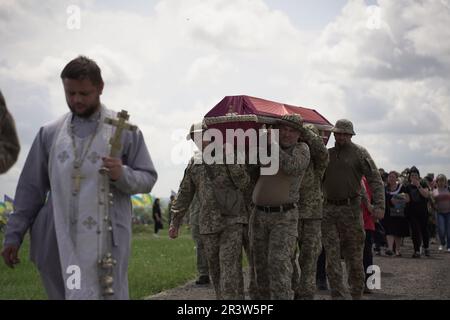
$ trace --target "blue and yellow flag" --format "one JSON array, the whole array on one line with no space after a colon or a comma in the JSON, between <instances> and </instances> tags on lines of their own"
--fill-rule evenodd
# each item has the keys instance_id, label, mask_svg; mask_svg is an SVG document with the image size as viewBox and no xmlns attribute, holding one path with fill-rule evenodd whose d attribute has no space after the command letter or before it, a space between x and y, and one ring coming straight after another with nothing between
<instances>
[{"instance_id":1,"label":"blue and yellow flag","mask_svg":"<svg viewBox=\"0 0 450 320\"><path fill-rule=\"evenodd\" d=\"M6 205L4 202L0 202L0 215L3 215L6 211L7 210Z\"/></svg>"},{"instance_id":2,"label":"blue and yellow flag","mask_svg":"<svg viewBox=\"0 0 450 320\"><path fill-rule=\"evenodd\" d=\"M138 195L132 195L131 198L132 206L135 207L144 207L144 203L142 198Z\"/></svg>"},{"instance_id":3,"label":"blue and yellow flag","mask_svg":"<svg viewBox=\"0 0 450 320\"><path fill-rule=\"evenodd\" d=\"M14 199L5 194L4 197L4 202L6 206L6 210L9 212L11 212L15 209L13 209L14 203Z\"/></svg>"},{"instance_id":4,"label":"blue and yellow flag","mask_svg":"<svg viewBox=\"0 0 450 320\"><path fill-rule=\"evenodd\" d=\"M4 202L0 202L0 226L5 225L6 225L7 221L6 216L6 206Z\"/></svg>"},{"instance_id":5,"label":"blue and yellow flag","mask_svg":"<svg viewBox=\"0 0 450 320\"><path fill-rule=\"evenodd\" d=\"M149 194L142 194L141 196L143 203L146 207L151 207L153 204L153 197Z\"/></svg>"}]
</instances>

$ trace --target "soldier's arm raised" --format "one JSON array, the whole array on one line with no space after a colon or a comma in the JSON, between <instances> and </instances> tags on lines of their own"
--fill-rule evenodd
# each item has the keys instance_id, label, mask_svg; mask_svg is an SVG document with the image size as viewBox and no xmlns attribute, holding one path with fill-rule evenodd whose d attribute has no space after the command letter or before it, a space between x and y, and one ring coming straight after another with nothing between
<instances>
[{"instance_id":1,"label":"soldier's arm raised","mask_svg":"<svg viewBox=\"0 0 450 320\"><path fill-rule=\"evenodd\" d=\"M328 151L323 141L322 137L321 137L305 127L302 131L302 137L308 145L310 150L310 161L314 162L315 170L320 172L324 172L328 166L329 160L329 156Z\"/></svg>"},{"instance_id":2,"label":"soldier's arm raised","mask_svg":"<svg viewBox=\"0 0 450 320\"><path fill-rule=\"evenodd\" d=\"M315 204L312 200L316 195L316 190L310 186L314 186L314 171L312 166L308 166L303 177L299 190L300 194L299 203L299 209L300 213L304 212L308 213L313 211Z\"/></svg>"}]
</instances>

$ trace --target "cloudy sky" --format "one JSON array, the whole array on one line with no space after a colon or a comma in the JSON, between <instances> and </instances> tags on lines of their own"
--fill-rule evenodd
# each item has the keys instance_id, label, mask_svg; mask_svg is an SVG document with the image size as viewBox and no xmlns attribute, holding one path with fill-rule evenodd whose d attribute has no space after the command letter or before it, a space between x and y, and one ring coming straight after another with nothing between
<instances>
[{"instance_id":1,"label":"cloudy sky","mask_svg":"<svg viewBox=\"0 0 450 320\"><path fill-rule=\"evenodd\" d=\"M177 190L185 165L178 159L176 149L191 145L182 139L192 122L196 122L225 96L244 94L316 109L333 123L341 117L353 120L357 134L353 141L366 147L380 168L401 170L412 165L418 166L423 176L429 172L450 174L450 0L333 0L133 0L129 1L83 0L62 1L0 0L0 88L16 121L22 148L18 163L5 175L1 175L0 194L14 195L17 181L30 146L39 128L67 111L59 74L66 63L81 53L95 59L102 69L106 87L101 100L112 109L128 109L132 120L143 132L159 176L153 192L156 196L167 197L171 190ZM332 138L328 146L335 144Z\"/></svg>"}]
</instances>

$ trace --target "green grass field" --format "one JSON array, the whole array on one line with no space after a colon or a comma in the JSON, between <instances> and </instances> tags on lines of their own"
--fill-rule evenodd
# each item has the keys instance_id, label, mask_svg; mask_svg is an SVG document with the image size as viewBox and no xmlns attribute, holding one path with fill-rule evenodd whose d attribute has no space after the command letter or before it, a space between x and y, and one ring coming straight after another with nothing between
<instances>
[{"instance_id":1,"label":"green grass field","mask_svg":"<svg viewBox=\"0 0 450 320\"><path fill-rule=\"evenodd\" d=\"M133 232L132 249L128 274L130 299L141 299L145 297L182 284L196 277L195 254L194 243L187 228L183 227L178 238L174 240L168 239L167 229L161 230L159 238L153 237L153 226L137 226ZM27 238L21 247L20 256L21 263L13 270L0 261L0 299L43 299L47 298L38 273L35 267L29 260L29 241ZM3 243L3 234L0 232L0 243Z\"/></svg>"}]
</instances>

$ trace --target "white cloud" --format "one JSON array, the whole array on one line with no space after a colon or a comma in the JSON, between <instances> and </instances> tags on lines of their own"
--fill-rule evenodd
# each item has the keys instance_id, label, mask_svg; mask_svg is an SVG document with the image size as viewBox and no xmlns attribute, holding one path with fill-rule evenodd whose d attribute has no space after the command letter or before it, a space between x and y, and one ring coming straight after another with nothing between
<instances>
[{"instance_id":1,"label":"white cloud","mask_svg":"<svg viewBox=\"0 0 450 320\"><path fill-rule=\"evenodd\" d=\"M431 172L449 173L450 155L447 143L450 133L450 98L449 77L450 58L448 28L450 17L448 2L442 1L378 1L381 21L378 28L367 28L367 5L361 0L348 1L348 3L337 18L325 28L309 53L306 75L298 85L299 92L293 100L304 101L313 106L318 106L319 111L333 122L340 118L348 118L352 120L358 133L354 140L368 149L380 167L398 170L415 165L422 169L422 173Z\"/></svg>"},{"instance_id":2,"label":"white cloud","mask_svg":"<svg viewBox=\"0 0 450 320\"><path fill-rule=\"evenodd\" d=\"M185 1L174 0L172 1L162 1L157 5L156 10L161 19L166 19L172 25L183 28L183 34L190 40L222 50L246 50L253 51L264 50L290 41L299 33L292 25L285 15L278 11L270 10L264 2L259 0L231 0L227 1L219 0L211 0L207 2L200 0Z\"/></svg>"},{"instance_id":3,"label":"white cloud","mask_svg":"<svg viewBox=\"0 0 450 320\"><path fill-rule=\"evenodd\" d=\"M191 123L199 121L206 112L226 95L250 93L261 96L271 86L282 88L287 84L283 77L284 69L289 69L289 63L282 64L281 70L274 72L273 79L280 79L261 86L258 82L259 75L251 73L262 63L277 69L281 66L273 63L281 53L286 61L295 59L303 38L283 13L271 10L261 0L241 1L191 1L167 0L158 2L153 13L138 13L113 9L93 10L93 1L52 1L41 4L25 1L3 2L0 8L0 15L8 18L8 28L3 28L0 32L4 45L0 54L0 84L8 98L8 105L17 119L23 147L18 167L22 165L30 144L39 127L67 110L59 75L61 70L68 61L79 54L84 54L96 60L102 69L105 82L105 88L102 99L105 104L116 109L126 108L131 114L131 121L136 123L143 131L153 159L160 174L160 179L155 189L156 194L163 196L177 187L183 171L183 165L171 166L170 155L171 133L175 130L188 130ZM71 30L66 28L67 5L77 4L81 10L81 29ZM8 173L8 186L2 186L10 195L14 188L12 176L17 179L17 170ZM29 113L30 105L45 111L39 118L31 117ZM25 127L29 127L27 134L23 134Z\"/></svg>"},{"instance_id":4,"label":"white cloud","mask_svg":"<svg viewBox=\"0 0 450 320\"><path fill-rule=\"evenodd\" d=\"M449 55L449 7L445 1L379 1L380 23L378 28L368 28L369 11L363 0L351 0L336 18L318 34L296 29L284 12L273 10L262 0L219 0L203 1L161 0L152 11L134 12L111 8L95 9L95 1L47 1L43 3L7 0L0 3L0 86L8 100L8 104L17 121L23 147L18 165L3 178L0 192L13 193L20 169L32 140L39 127L67 110L59 75L65 64L78 54L85 54L96 60L102 69L106 86L102 98L103 102L114 109L128 109L132 120L141 127L160 176L154 191L158 196L167 196L171 189L177 189L184 167L170 164L170 150L172 133L176 130L186 130L226 95L246 94L316 109L331 121L346 117L354 121L358 134L355 140L365 146L385 169L397 169L415 164L426 164L430 170L444 170L448 149L442 141L448 140L450 128ZM68 30L66 7L73 3L81 8L81 30Z\"/></svg>"},{"instance_id":5,"label":"white cloud","mask_svg":"<svg viewBox=\"0 0 450 320\"><path fill-rule=\"evenodd\" d=\"M216 84L222 82L221 78L228 73L232 73L236 74L237 70L230 61L223 57L217 54L212 54L214 55L210 55L196 59L189 68L187 72L186 79L187 83L198 81L199 84L206 81L211 81Z\"/></svg>"}]
</instances>

